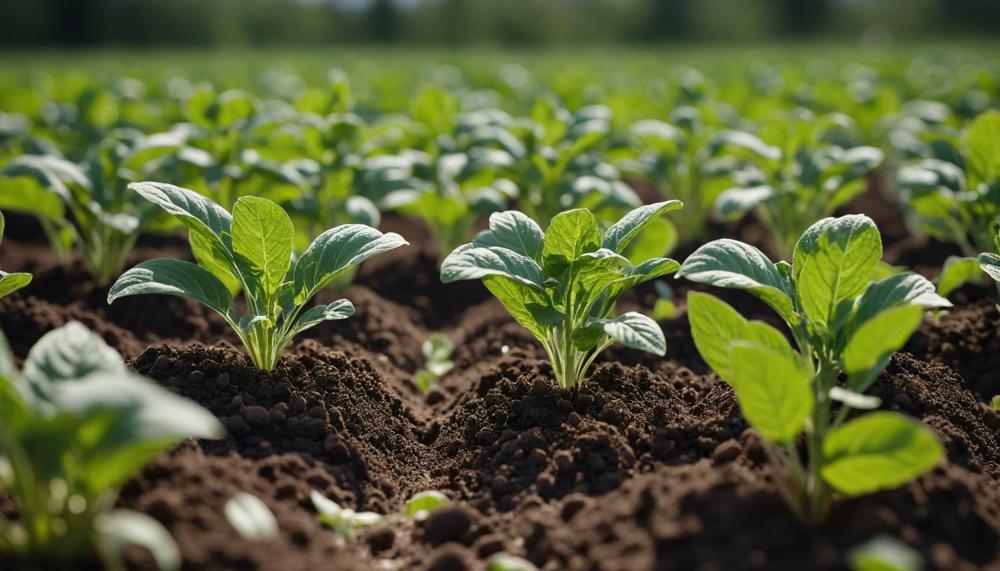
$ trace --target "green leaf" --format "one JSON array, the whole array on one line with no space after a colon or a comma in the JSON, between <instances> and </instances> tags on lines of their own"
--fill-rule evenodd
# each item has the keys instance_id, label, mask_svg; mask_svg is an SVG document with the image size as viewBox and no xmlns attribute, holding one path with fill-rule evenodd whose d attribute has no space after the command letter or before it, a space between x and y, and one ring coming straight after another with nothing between
<instances>
[{"instance_id":1,"label":"green leaf","mask_svg":"<svg viewBox=\"0 0 1000 571\"><path fill-rule=\"evenodd\" d=\"M788 281L778 268L760 250L738 241L729 239L720 239L701 246L686 259L676 277L684 277L692 281L721 287L747 290L763 300L776 311L787 321L793 323L797 320L793 307Z\"/></svg>"},{"instance_id":2,"label":"green leaf","mask_svg":"<svg viewBox=\"0 0 1000 571\"><path fill-rule=\"evenodd\" d=\"M42 336L29 351L24 363L22 373L23 378L29 382L43 387L53 383L74 381L96 373L125 373L126 367L122 357L100 337L78 322L72 321L64 326L49 332Z\"/></svg>"},{"instance_id":3,"label":"green leaf","mask_svg":"<svg viewBox=\"0 0 1000 571\"><path fill-rule=\"evenodd\" d=\"M144 513L121 509L98 515L95 519L93 525L99 550L105 561L105 567L111 569L122 567L122 557L126 547L135 546L145 548L153 557L160 571L175 571L180 569L182 561L180 551L172 537L159 521Z\"/></svg>"},{"instance_id":4,"label":"green leaf","mask_svg":"<svg viewBox=\"0 0 1000 571\"><path fill-rule=\"evenodd\" d=\"M30 284L32 280L32 275L27 273L9 273L0 271L0 299L15 291L23 288Z\"/></svg>"},{"instance_id":5,"label":"green leaf","mask_svg":"<svg viewBox=\"0 0 1000 571\"><path fill-rule=\"evenodd\" d=\"M441 268L441 279L443 283L450 283L461 280L479 279L489 276L501 276L516 281L539 291L543 290L544 277L541 269L533 259L502 247L484 247L469 244L460 247L450 254L444 261Z\"/></svg>"},{"instance_id":6,"label":"green leaf","mask_svg":"<svg viewBox=\"0 0 1000 571\"><path fill-rule=\"evenodd\" d=\"M723 191L715 200L714 207L719 216L725 220L735 220L740 218L759 204L769 199L775 195L774 187L765 185L741 188L731 188Z\"/></svg>"},{"instance_id":7,"label":"green leaf","mask_svg":"<svg viewBox=\"0 0 1000 571\"><path fill-rule=\"evenodd\" d=\"M735 341L750 341L787 355L795 355L787 340L781 332L763 322L746 320L733 307L713 295L691 291L688 295L688 311L691 330L695 345L703 359L716 373L724 381L731 383L733 378L730 346Z\"/></svg>"},{"instance_id":8,"label":"green leaf","mask_svg":"<svg viewBox=\"0 0 1000 571\"><path fill-rule=\"evenodd\" d=\"M946 297L954 291L969 282L976 280L982 276L982 271L980 267L979 262L976 258L966 257L948 256L936 281L937 285L937 293L941 296Z\"/></svg>"},{"instance_id":9,"label":"green leaf","mask_svg":"<svg viewBox=\"0 0 1000 571\"><path fill-rule=\"evenodd\" d=\"M122 297L145 294L161 294L189 298L204 304L230 320L235 313L231 300L230 293L226 286L208 271L193 263L171 259L157 259L143 262L123 274L110 289L108 296L109 304Z\"/></svg>"},{"instance_id":10,"label":"green leaf","mask_svg":"<svg viewBox=\"0 0 1000 571\"><path fill-rule=\"evenodd\" d=\"M281 206L267 199L255 197L243 197L238 199L233 209L232 228L232 244L234 252L252 264L254 274L268 296L273 295L284 280L291 265L292 248L294 228L290 218Z\"/></svg>"},{"instance_id":11,"label":"green leaf","mask_svg":"<svg viewBox=\"0 0 1000 571\"><path fill-rule=\"evenodd\" d=\"M748 422L766 439L781 444L792 442L803 429L807 419L812 413L814 404L811 388L813 376L796 356L785 354L755 343L746 341L736 341L731 344L732 382L742 411Z\"/></svg>"},{"instance_id":12,"label":"green leaf","mask_svg":"<svg viewBox=\"0 0 1000 571\"><path fill-rule=\"evenodd\" d=\"M1000 255L989 253L982 253L978 258L979 264L981 269L994 280L1000 281Z\"/></svg>"},{"instance_id":13,"label":"green leaf","mask_svg":"<svg viewBox=\"0 0 1000 571\"><path fill-rule=\"evenodd\" d=\"M60 196L45 189L39 181L34 178L26 176L12 178L0 177L0 208L28 212L42 219L57 223L64 223L64 204Z\"/></svg>"},{"instance_id":14,"label":"green leaf","mask_svg":"<svg viewBox=\"0 0 1000 571\"><path fill-rule=\"evenodd\" d=\"M545 233L542 257L545 270L549 275L558 275L575 260L584 253L597 250L601 241L596 218L588 209L575 209L558 214L554 217Z\"/></svg>"},{"instance_id":15,"label":"green leaf","mask_svg":"<svg viewBox=\"0 0 1000 571\"><path fill-rule=\"evenodd\" d=\"M223 237L231 232L232 216L224 208L191 190L163 183L150 182L129 183L128 188L158 206L181 222L192 234L196 234L202 244L210 248L214 257L232 260L232 253Z\"/></svg>"},{"instance_id":16,"label":"green leaf","mask_svg":"<svg viewBox=\"0 0 1000 571\"><path fill-rule=\"evenodd\" d=\"M296 323L294 328L295 334L300 333L325 321L338 320L349 318L354 314L355 309L353 305L349 300L342 299L325 305L317 305L307 310L301 315Z\"/></svg>"},{"instance_id":17,"label":"green leaf","mask_svg":"<svg viewBox=\"0 0 1000 571\"><path fill-rule=\"evenodd\" d=\"M869 284L873 271L881 258L882 250L881 239L877 228L871 219L863 215L849 215L838 218L827 218L818 222L805 231L795 247L793 262L793 280L799 301L805 313L816 326L826 327L834 322L840 303L846 300L852 300L861 294Z\"/></svg>"},{"instance_id":18,"label":"green leaf","mask_svg":"<svg viewBox=\"0 0 1000 571\"><path fill-rule=\"evenodd\" d=\"M310 299L320 290L344 272L374 256L408 244L409 243L396 233L383 233L373 228L358 224L345 224L326 231L318 236L296 262L292 272L296 302L301 304Z\"/></svg>"},{"instance_id":19,"label":"green leaf","mask_svg":"<svg viewBox=\"0 0 1000 571\"><path fill-rule=\"evenodd\" d=\"M916 305L901 305L883 311L867 320L854 331L842 353L843 370L849 375L848 385L855 392L863 392L871 385L888 363L891 355L902 347L923 320L923 309Z\"/></svg>"},{"instance_id":20,"label":"green leaf","mask_svg":"<svg viewBox=\"0 0 1000 571\"><path fill-rule=\"evenodd\" d=\"M887 277L870 284L862 295L857 301L853 324L855 328L883 311L903 305L913 305L928 309L951 307L951 302L937 294L932 283L921 275L910 272L905 272Z\"/></svg>"},{"instance_id":21,"label":"green leaf","mask_svg":"<svg viewBox=\"0 0 1000 571\"><path fill-rule=\"evenodd\" d=\"M600 247L608 249L619 254L624 254L627 247L647 226L669 212L682 208L683 204L677 200L671 200L642 206L631 211L613 225L607 229L601 241Z\"/></svg>"},{"instance_id":22,"label":"green leaf","mask_svg":"<svg viewBox=\"0 0 1000 571\"><path fill-rule=\"evenodd\" d=\"M873 412L852 420L828 433L823 443L823 463L820 474L828 484L844 496L852 497L897 487L917 477L937 464L943 456L944 450L932 431L917 422L897 413L883 412Z\"/></svg>"},{"instance_id":23,"label":"green leaf","mask_svg":"<svg viewBox=\"0 0 1000 571\"><path fill-rule=\"evenodd\" d=\"M531 218L517 211L506 211L491 214L489 236L492 240L486 244L477 239L475 243L486 246L500 246L537 261L541 261L544 239L544 235L540 227Z\"/></svg>"},{"instance_id":24,"label":"green leaf","mask_svg":"<svg viewBox=\"0 0 1000 571\"><path fill-rule=\"evenodd\" d=\"M921 571L923 567L923 560L920 554L901 541L891 536L879 535L852 549L848 552L848 561L851 571Z\"/></svg>"},{"instance_id":25,"label":"green leaf","mask_svg":"<svg viewBox=\"0 0 1000 571\"><path fill-rule=\"evenodd\" d=\"M432 512L447 506L451 503L448 497L442 493L434 490L418 492L406 501L406 512L407 516L418 521L425 519Z\"/></svg>"},{"instance_id":26,"label":"green leaf","mask_svg":"<svg viewBox=\"0 0 1000 571\"><path fill-rule=\"evenodd\" d=\"M991 111L979 115L968 128L966 144L967 148L967 168L973 176L973 181L988 184L994 184L1000 177L1000 112Z\"/></svg>"},{"instance_id":27,"label":"green leaf","mask_svg":"<svg viewBox=\"0 0 1000 571\"><path fill-rule=\"evenodd\" d=\"M614 318L599 321L605 334L628 347L662 356L666 353L666 342L663 332L655 321L643 314L636 312L627 312Z\"/></svg>"},{"instance_id":28,"label":"green leaf","mask_svg":"<svg viewBox=\"0 0 1000 571\"><path fill-rule=\"evenodd\" d=\"M253 541L265 540L276 537L279 532L278 523L273 514L264 502L255 496L244 492L240 492L229 498L224 507L224 512L229 523L244 538Z\"/></svg>"},{"instance_id":29,"label":"green leaf","mask_svg":"<svg viewBox=\"0 0 1000 571\"><path fill-rule=\"evenodd\" d=\"M539 308L546 310L551 309L550 302L544 292L515 280L497 275L488 275L483 278L483 283L491 293L507 310L516 321L538 339L544 338L546 334L546 323L553 317L539 310Z\"/></svg>"}]
</instances>

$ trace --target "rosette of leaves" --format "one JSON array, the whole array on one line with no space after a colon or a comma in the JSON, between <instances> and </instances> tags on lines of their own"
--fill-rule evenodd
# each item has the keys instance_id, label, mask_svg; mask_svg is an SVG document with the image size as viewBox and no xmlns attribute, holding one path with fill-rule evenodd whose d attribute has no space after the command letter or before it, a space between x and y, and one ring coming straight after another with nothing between
<instances>
[{"instance_id":1,"label":"rosette of leaves","mask_svg":"<svg viewBox=\"0 0 1000 571\"><path fill-rule=\"evenodd\" d=\"M153 517L132 511L113 508L119 487L151 459L185 437L218 438L225 432L215 417L201 407L129 372L119 354L79 323L73 322L42 337L29 352L21 371L17 370L4 338L0 338L0 485L17 506L17 518L0 518L0 551L14 554L26 568L74 569L99 556L110 569L122 568L119 556L127 545L147 547L162 570L180 569L180 552L168 532Z\"/></svg>"},{"instance_id":2,"label":"rosette of leaves","mask_svg":"<svg viewBox=\"0 0 1000 571\"><path fill-rule=\"evenodd\" d=\"M0 271L0 298L1 298L30 284L33 275L26 273L11 273ZM0 240L2 240L5 228L5 219L1 211L0 213Z\"/></svg>"},{"instance_id":3,"label":"rosette of leaves","mask_svg":"<svg viewBox=\"0 0 1000 571\"><path fill-rule=\"evenodd\" d=\"M752 211L768 231L777 253L784 259L790 258L797 239L814 221L832 215L837 209L867 189L866 176L883 162L884 154L880 149L867 146L855 146L849 141L837 136L847 119L839 114L818 119L803 110L791 117L770 121L761 127L760 136L740 131L723 131L714 136L709 145L710 153L726 152L743 160L752 167L735 170L730 174L734 186L723 191L715 200L714 209L723 220L737 220Z\"/></svg>"},{"instance_id":4,"label":"rosette of leaves","mask_svg":"<svg viewBox=\"0 0 1000 571\"><path fill-rule=\"evenodd\" d=\"M132 184L129 188L173 216L189 230L189 240L197 263L171 259L159 259L143 262L123 274L110 289L108 303L129 295L158 294L185 297L204 304L222 316L237 334L254 364L267 372L275 367L283 350L289 346L296 335L325 321L348 318L355 310L347 299L307 308L308 302L324 288L353 267L374 256L407 244L401 236L358 224L341 225L321 233L304 252L293 260L294 227L289 217L279 205L264 198L244 197L238 200L232 214L207 198L189 190L163 183L145 182ZM248 312L242 314L233 299L234 292L243 292Z\"/></svg>"},{"instance_id":5,"label":"rosette of leaves","mask_svg":"<svg viewBox=\"0 0 1000 571\"><path fill-rule=\"evenodd\" d=\"M873 280L883 250L879 230L867 216L853 215L821 220L807 229L796 245L792 264L771 262L758 249L730 239L712 241L692 253L677 275L696 282L748 291L769 305L786 323L792 343L783 332L761 321L748 321L727 303L709 294L693 292L688 295L688 309L694 342L702 357L722 379L734 388L743 414L764 440L765 449L778 472L777 484L785 500L799 517L820 522L826 517L833 494L851 497L900 486L934 466L944 453L933 432L903 414L870 410L880 407L879 399L863 395L922 321L925 309L948 307L952 304L935 293L933 284L918 274L905 272ZM799 455L798 444L804 439L808 452L805 462Z\"/></svg>"},{"instance_id":6,"label":"rosette of leaves","mask_svg":"<svg viewBox=\"0 0 1000 571\"><path fill-rule=\"evenodd\" d=\"M149 223L154 211L125 188L128 182L152 172L166 156L179 154L184 147L185 136L177 131L147 135L123 130L91 148L85 160L80 165L55 154L19 156L7 163L0 173L0 207L22 211L37 217L57 256L64 263L69 260L74 246L79 248L85 267L98 285L105 285L120 273L140 231Z\"/></svg>"},{"instance_id":7,"label":"rosette of leaves","mask_svg":"<svg viewBox=\"0 0 1000 571\"><path fill-rule=\"evenodd\" d=\"M449 283L460 280L480 279L516 320L540 342L548 356L557 382L562 388L578 387L584 380L588 368L602 351L617 341L629 347L661 355L665 354L665 337L655 321L637 312L615 314L615 301L627 289L676 271L680 264L668 258L630 259L627 255L629 246L653 220L682 206L679 201L667 201L634 209L602 232L596 217L586 209L571 210L557 215L543 233L539 225L522 213L511 211L491 215L489 230L478 235L473 242L459 247L444 260L441 271L442 282Z\"/></svg>"}]
</instances>

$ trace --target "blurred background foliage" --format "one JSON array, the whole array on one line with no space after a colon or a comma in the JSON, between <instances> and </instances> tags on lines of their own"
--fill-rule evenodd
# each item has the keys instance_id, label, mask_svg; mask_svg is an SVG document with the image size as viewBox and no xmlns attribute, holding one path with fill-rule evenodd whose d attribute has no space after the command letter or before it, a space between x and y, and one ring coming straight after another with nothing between
<instances>
[{"instance_id":1,"label":"blurred background foliage","mask_svg":"<svg viewBox=\"0 0 1000 571\"><path fill-rule=\"evenodd\" d=\"M198 46L241 47L381 44L526 46L633 45L664 43L751 42L809 39L851 39L876 44L937 38L994 37L1000 27L1000 0L0 0L0 45L8 47L81 46L112 47L139 46Z\"/></svg>"}]
</instances>

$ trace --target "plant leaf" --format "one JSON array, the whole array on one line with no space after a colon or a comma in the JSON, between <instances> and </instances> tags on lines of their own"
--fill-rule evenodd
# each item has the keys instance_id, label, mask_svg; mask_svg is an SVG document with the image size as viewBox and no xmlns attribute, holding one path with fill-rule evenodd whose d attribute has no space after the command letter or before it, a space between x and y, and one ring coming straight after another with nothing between
<instances>
[{"instance_id":1,"label":"plant leaf","mask_svg":"<svg viewBox=\"0 0 1000 571\"><path fill-rule=\"evenodd\" d=\"M230 213L217 204L193 191L165 183L151 182L140 182L127 185L129 189L134 191L147 200L155 204L174 217L194 234L197 234L201 242L212 250L213 256L232 261L233 255L223 237L231 232L232 220Z\"/></svg>"},{"instance_id":2,"label":"plant leaf","mask_svg":"<svg viewBox=\"0 0 1000 571\"><path fill-rule=\"evenodd\" d=\"M32 280L32 275L27 273L9 273L0 271L0 299L13 292L28 286Z\"/></svg>"},{"instance_id":3,"label":"plant leaf","mask_svg":"<svg viewBox=\"0 0 1000 571\"><path fill-rule=\"evenodd\" d=\"M231 303L230 292L222 282L208 271L195 264L181 260L167 259L157 259L140 263L120 276L110 290L108 296L109 304L122 297L145 294L161 294L189 298L204 304L228 319L232 319L236 312Z\"/></svg>"},{"instance_id":4,"label":"plant leaf","mask_svg":"<svg viewBox=\"0 0 1000 571\"><path fill-rule=\"evenodd\" d=\"M120 509L98 515L95 519L93 525L100 551L105 559L105 567L112 569L120 567L122 554L128 546L137 546L145 548L153 557L160 571L175 571L180 569L182 561L180 551L171 535L159 521L144 513Z\"/></svg>"},{"instance_id":5,"label":"plant leaf","mask_svg":"<svg viewBox=\"0 0 1000 571\"><path fill-rule=\"evenodd\" d=\"M419 521L425 519L433 511L447 506L451 503L449 498L443 493L433 490L416 493L406 503L406 513L408 517L415 519Z\"/></svg>"},{"instance_id":6,"label":"plant leaf","mask_svg":"<svg viewBox=\"0 0 1000 571\"><path fill-rule=\"evenodd\" d=\"M981 269L994 280L1000 281L1000 255L989 253L982 253L978 258Z\"/></svg>"},{"instance_id":7,"label":"plant leaf","mask_svg":"<svg viewBox=\"0 0 1000 571\"><path fill-rule=\"evenodd\" d=\"M765 438L780 444L792 442L803 429L807 418L811 415L814 403L811 391L812 375L798 358L752 342L736 341L731 344L732 380L741 409L748 422Z\"/></svg>"},{"instance_id":8,"label":"plant leaf","mask_svg":"<svg viewBox=\"0 0 1000 571\"><path fill-rule=\"evenodd\" d=\"M240 492L231 497L224 506L224 512L228 521L241 536L252 541L257 541L277 537L279 530L278 524L273 514L266 504L255 496L244 492Z\"/></svg>"},{"instance_id":9,"label":"plant leaf","mask_svg":"<svg viewBox=\"0 0 1000 571\"><path fill-rule=\"evenodd\" d=\"M251 196L238 199L233 209L232 228L232 244L234 252L251 263L258 282L264 287L268 296L273 295L284 279L291 265L294 228L291 220L283 208L270 200Z\"/></svg>"},{"instance_id":10,"label":"plant leaf","mask_svg":"<svg viewBox=\"0 0 1000 571\"><path fill-rule=\"evenodd\" d=\"M968 128L966 144L967 148L967 167L975 181L987 184L994 184L1000 177L1000 112L994 111L989 111L978 116Z\"/></svg>"},{"instance_id":11,"label":"plant leaf","mask_svg":"<svg viewBox=\"0 0 1000 571\"><path fill-rule=\"evenodd\" d=\"M716 199L714 205L716 211L723 220L735 220L741 217L760 203L769 199L775 195L773 187L765 185L742 188L731 188L723 191Z\"/></svg>"},{"instance_id":12,"label":"plant leaf","mask_svg":"<svg viewBox=\"0 0 1000 571\"><path fill-rule=\"evenodd\" d=\"M599 320L605 334L628 347L662 356L666 353L666 341L663 333L658 324L647 316L637 312L627 312L612 319Z\"/></svg>"},{"instance_id":13,"label":"plant leaf","mask_svg":"<svg viewBox=\"0 0 1000 571\"><path fill-rule=\"evenodd\" d=\"M507 211L490 214L490 234L494 243L484 245L497 245L508 249L539 262L541 258L544 241L544 234L538 224L529 217L518 211Z\"/></svg>"},{"instance_id":14,"label":"plant leaf","mask_svg":"<svg viewBox=\"0 0 1000 571\"><path fill-rule=\"evenodd\" d=\"M554 217L545 233L542 257L543 263L546 273L553 276L558 275L582 254L597 250L601 241L596 218L589 210L581 208L560 213Z\"/></svg>"},{"instance_id":15,"label":"plant leaf","mask_svg":"<svg viewBox=\"0 0 1000 571\"><path fill-rule=\"evenodd\" d=\"M838 218L827 218L818 222L805 231L795 247L793 262L793 280L799 300L804 312L817 327L826 327L834 322L839 304L845 300L852 300L861 294L869 284L873 271L881 258L882 250L881 239L877 228L871 219L863 215L849 215Z\"/></svg>"},{"instance_id":16,"label":"plant leaf","mask_svg":"<svg viewBox=\"0 0 1000 571\"><path fill-rule=\"evenodd\" d=\"M855 392L864 392L874 381L888 363L891 355L902 347L923 320L923 309L916 305L902 305L885 310L864 322L853 333L842 353L843 371L849 375L848 386Z\"/></svg>"},{"instance_id":17,"label":"plant leaf","mask_svg":"<svg viewBox=\"0 0 1000 571\"><path fill-rule=\"evenodd\" d=\"M701 246L686 259L676 277L684 277L693 281L721 287L747 290L763 300L788 322L794 323L797 319L793 307L787 279L781 272L760 250L738 241L729 239L720 239Z\"/></svg>"},{"instance_id":18,"label":"plant leaf","mask_svg":"<svg viewBox=\"0 0 1000 571\"><path fill-rule=\"evenodd\" d=\"M22 377L30 383L43 387L53 383L78 380L94 373L125 373L126 367L122 357L100 337L78 322L72 321L61 328L48 332L39 339L31 349L26 357L22 371Z\"/></svg>"},{"instance_id":19,"label":"plant leaf","mask_svg":"<svg viewBox=\"0 0 1000 571\"><path fill-rule=\"evenodd\" d=\"M376 229L358 224L345 224L326 231L317 237L297 261L292 272L296 303L302 304L344 272L374 256L408 244L400 235L391 232L384 234Z\"/></svg>"},{"instance_id":20,"label":"plant leaf","mask_svg":"<svg viewBox=\"0 0 1000 571\"><path fill-rule=\"evenodd\" d=\"M627 247L647 226L668 212L682 208L683 204L677 200L669 200L639 207L629 212L617 222L606 230L599 247L608 249L619 254L624 254Z\"/></svg>"},{"instance_id":21,"label":"plant leaf","mask_svg":"<svg viewBox=\"0 0 1000 571\"><path fill-rule=\"evenodd\" d=\"M295 325L295 334L300 333L325 321L338 320L349 318L354 314L355 310L353 304L348 300L343 299L324 305L318 305L311 308L302 313Z\"/></svg>"},{"instance_id":22,"label":"plant leaf","mask_svg":"<svg viewBox=\"0 0 1000 571\"><path fill-rule=\"evenodd\" d=\"M480 279L489 276L502 276L543 292L544 277L541 269L533 259L502 247L485 247L468 244L458 248L445 259L441 268L441 279L445 284L461 280Z\"/></svg>"},{"instance_id":23,"label":"plant leaf","mask_svg":"<svg viewBox=\"0 0 1000 571\"><path fill-rule=\"evenodd\" d=\"M488 275L483 278L483 283L486 287L508 311L515 320L539 340L545 337L546 322L554 318L551 312L554 312L544 292L518 281L499 275Z\"/></svg>"},{"instance_id":24,"label":"plant leaf","mask_svg":"<svg viewBox=\"0 0 1000 571\"><path fill-rule=\"evenodd\" d=\"M936 292L932 283L921 275L910 272L905 272L887 277L870 284L856 303L856 309L853 321L853 327L857 327L878 314L886 310L903 305L912 305L927 309L951 307L951 303Z\"/></svg>"},{"instance_id":25,"label":"plant leaf","mask_svg":"<svg viewBox=\"0 0 1000 571\"><path fill-rule=\"evenodd\" d=\"M932 431L917 422L897 413L879 411L866 414L830 431L823 442L823 463L820 474L826 482L838 492L845 496L852 497L897 487L917 477L937 464L943 455L943 449Z\"/></svg>"},{"instance_id":26,"label":"plant leaf","mask_svg":"<svg viewBox=\"0 0 1000 571\"><path fill-rule=\"evenodd\" d=\"M981 281L982 271L979 262L977 258L968 257L948 256L936 281L937 285L937 293L941 296L946 297L954 291L969 282L974 280Z\"/></svg>"}]
</instances>

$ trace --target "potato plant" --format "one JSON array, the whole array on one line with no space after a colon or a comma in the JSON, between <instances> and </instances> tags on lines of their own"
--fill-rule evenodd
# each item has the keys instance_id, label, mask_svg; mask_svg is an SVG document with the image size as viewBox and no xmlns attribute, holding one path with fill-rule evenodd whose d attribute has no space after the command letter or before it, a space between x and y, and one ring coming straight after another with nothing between
<instances>
[{"instance_id":1,"label":"potato plant","mask_svg":"<svg viewBox=\"0 0 1000 571\"><path fill-rule=\"evenodd\" d=\"M600 353L616 341L634 349L664 355L666 347L664 335L655 321L637 312L615 315L615 301L628 289L674 272L681 266L669 258L631 260L624 255L628 246L650 224L663 214L683 207L679 201L667 201L637 208L603 231L593 213L585 209L569 210L554 217L545 232L533 220L520 212L510 211L491 215L489 230L479 234L473 242L459 247L443 261L440 277L444 283L479 278L516 320L540 342L548 355L556 381L563 388L575 388L584 382L587 370Z\"/></svg>"},{"instance_id":2,"label":"potato plant","mask_svg":"<svg viewBox=\"0 0 1000 571\"><path fill-rule=\"evenodd\" d=\"M351 268L376 255L407 244L401 236L357 224L341 225L321 233L306 250L293 261L293 224L283 209L269 200L256 197L243 197L238 200L232 214L208 199L189 190L163 183L146 182L129 185L132 190L173 216L189 230L189 239L197 263L171 259L159 259L143 262L123 274L112 287L108 296L109 304L126 295L159 294L185 297L206 305L224 318L240 339L254 364L265 372L274 369L283 350L289 346L296 335L325 321L348 318L355 310L347 299L306 308L309 301L325 287ZM242 315L233 298L233 290L226 284L235 284L243 293L248 312Z\"/></svg>"},{"instance_id":3,"label":"potato plant","mask_svg":"<svg viewBox=\"0 0 1000 571\"><path fill-rule=\"evenodd\" d=\"M760 321L748 321L728 304L709 294L693 292L687 298L693 338L701 356L721 378L734 388L743 414L764 440L765 448L778 473L777 482L784 499L799 518L823 522L834 494L851 497L896 487L924 473L938 462L944 451L931 430L900 414L878 410L879 399L863 395L921 322L925 309L951 306L924 277L907 272L876 280L871 279L883 253L880 235L874 223L864 215L823 219L808 228L797 242L792 263L772 263L758 249L731 239L716 240L699 248L684 263L677 275L699 283L749 291L769 305L786 323L794 346L784 333ZM806 459L801 458L798 445L805 441Z\"/></svg>"},{"instance_id":4,"label":"potato plant","mask_svg":"<svg viewBox=\"0 0 1000 571\"><path fill-rule=\"evenodd\" d=\"M151 459L185 437L212 438L221 437L224 428L210 412L127 371L122 358L98 336L76 321L48 333L34 345L19 372L2 336L0 354L0 486L17 505L17 518L0 517L0 551L14 553L26 568L74 569L99 556L107 568L121 568L119 557L126 546L134 544L149 549L161 570L180 569L180 552L167 531L153 517L133 511L113 508L118 488Z\"/></svg>"}]
</instances>

